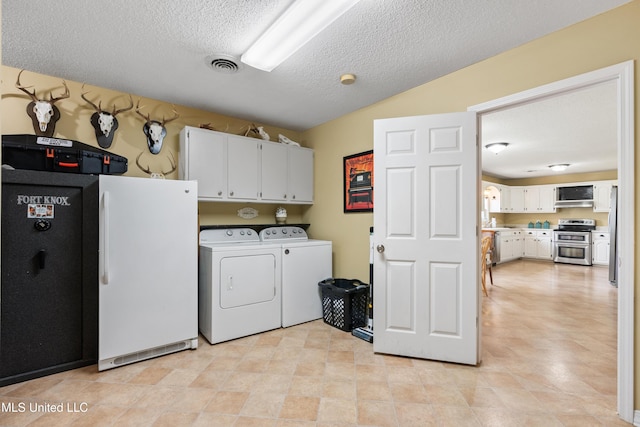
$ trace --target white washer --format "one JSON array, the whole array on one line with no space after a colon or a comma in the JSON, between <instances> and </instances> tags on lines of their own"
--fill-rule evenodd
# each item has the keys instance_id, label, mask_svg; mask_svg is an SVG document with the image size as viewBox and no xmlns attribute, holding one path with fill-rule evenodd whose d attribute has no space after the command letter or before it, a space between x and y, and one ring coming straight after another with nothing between
<instances>
[{"instance_id":1,"label":"white washer","mask_svg":"<svg viewBox=\"0 0 640 427\"><path fill-rule=\"evenodd\" d=\"M327 241L310 239L303 228L291 226L286 227L272 227L264 229L260 232L260 238L265 243L277 243L281 245L282 257L282 326L286 327L322 318L323 314L321 293L318 283L327 278L332 277L332 241Z\"/></svg>"},{"instance_id":2,"label":"white washer","mask_svg":"<svg viewBox=\"0 0 640 427\"><path fill-rule=\"evenodd\" d=\"M258 233L248 228L204 229L200 234L198 319L200 331L211 344L234 339L281 327L281 245L261 243Z\"/></svg>"}]
</instances>

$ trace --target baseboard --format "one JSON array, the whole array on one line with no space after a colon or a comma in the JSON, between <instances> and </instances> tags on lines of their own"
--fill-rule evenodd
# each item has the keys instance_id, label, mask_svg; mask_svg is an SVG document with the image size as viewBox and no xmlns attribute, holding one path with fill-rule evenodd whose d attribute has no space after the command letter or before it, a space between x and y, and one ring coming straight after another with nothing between
<instances>
[{"instance_id":1,"label":"baseboard","mask_svg":"<svg viewBox=\"0 0 640 427\"><path fill-rule=\"evenodd\" d=\"M636 427L640 427L640 410L635 410L634 414L633 425Z\"/></svg>"}]
</instances>

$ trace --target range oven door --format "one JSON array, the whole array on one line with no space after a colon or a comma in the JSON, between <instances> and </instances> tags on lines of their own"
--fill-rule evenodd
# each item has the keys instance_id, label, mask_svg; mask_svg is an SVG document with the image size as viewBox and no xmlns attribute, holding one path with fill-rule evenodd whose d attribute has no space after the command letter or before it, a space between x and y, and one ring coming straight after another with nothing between
<instances>
[{"instance_id":1,"label":"range oven door","mask_svg":"<svg viewBox=\"0 0 640 427\"><path fill-rule=\"evenodd\" d=\"M572 232L556 232L554 234L554 254L553 258L554 262L583 265L592 266L592 258L590 233Z\"/></svg>"}]
</instances>

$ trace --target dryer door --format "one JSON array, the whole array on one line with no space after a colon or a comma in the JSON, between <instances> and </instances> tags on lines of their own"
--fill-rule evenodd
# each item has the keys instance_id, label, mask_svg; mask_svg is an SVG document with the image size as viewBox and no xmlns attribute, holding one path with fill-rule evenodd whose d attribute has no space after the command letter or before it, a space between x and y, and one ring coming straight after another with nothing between
<instances>
[{"instance_id":1,"label":"dryer door","mask_svg":"<svg viewBox=\"0 0 640 427\"><path fill-rule=\"evenodd\" d=\"M220 307L225 309L271 301L276 297L276 260L274 255L269 253L246 256L233 256L223 257L220 261Z\"/></svg>"}]
</instances>

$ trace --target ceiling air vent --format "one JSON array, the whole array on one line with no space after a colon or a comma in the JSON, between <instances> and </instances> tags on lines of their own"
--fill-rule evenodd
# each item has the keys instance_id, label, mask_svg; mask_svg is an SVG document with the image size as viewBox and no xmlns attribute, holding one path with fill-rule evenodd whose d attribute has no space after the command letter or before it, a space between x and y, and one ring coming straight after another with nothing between
<instances>
[{"instance_id":1,"label":"ceiling air vent","mask_svg":"<svg viewBox=\"0 0 640 427\"><path fill-rule=\"evenodd\" d=\"M214 71L227 74L231 74L235 73L240 70L240 63L238 59L230 55L222 54L215 54L207 57L206 60L207 63Z\"/></svg>"}]
</instances>

